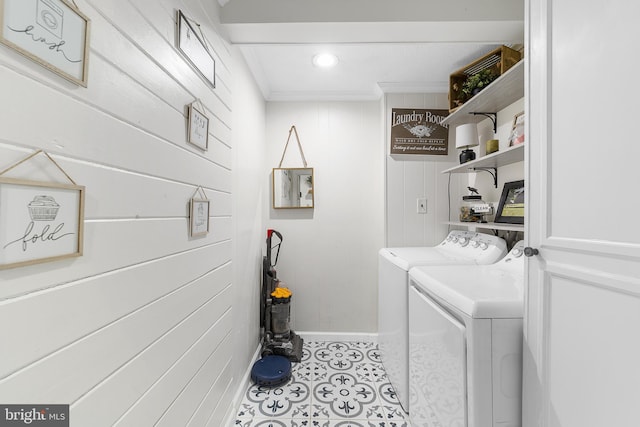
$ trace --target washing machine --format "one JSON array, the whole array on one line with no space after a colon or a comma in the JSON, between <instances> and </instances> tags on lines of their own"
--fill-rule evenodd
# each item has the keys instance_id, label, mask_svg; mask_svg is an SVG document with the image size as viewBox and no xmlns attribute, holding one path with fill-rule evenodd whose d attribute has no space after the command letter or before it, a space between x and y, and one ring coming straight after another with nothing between
<instances>
[{"instance_id":1,"label":"washing machine","mask_svg":"<svg viewBox=\"0 0 640 427\"><path fill-rule=\"evenodd\" d=\"M409 282L408 271L415 266L440 265L470 265L494 263L505 255L507 250L505 241L499 237L470 231L454 230L437 246L429 247L384 248L379 251L379 287L378 336L381 359L391 383L404 410L409 413L409 390L408 315L408 292Z\"/></svg>"},{"instance_id":2,"label":"washing machine","mask_svg":"<svg viewBox=\"0 0 640 427\"><path fill-rule=\"evenodd\" d=\"M453 426L458 427L515 427L521 425L522 351L523 335L524 243L520 240L503 259L492 265L457 267L415 267L410 270L409 310L410 394L410 420L413 427Z\"/></svg>"}]
</instances>

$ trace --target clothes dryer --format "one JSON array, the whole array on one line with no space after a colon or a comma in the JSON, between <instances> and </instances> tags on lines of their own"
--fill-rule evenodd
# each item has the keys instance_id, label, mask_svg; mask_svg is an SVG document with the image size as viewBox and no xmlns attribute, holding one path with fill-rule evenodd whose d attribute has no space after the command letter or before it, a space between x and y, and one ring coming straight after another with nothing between
<instances>
[{"instance_id":1,"label":"clothes dryer","mask_svg":"<svg viewBox=\"0 0 640 427\"><path fill-rule=\"evenodd\" d=\"M517 243L505 258L492 265L457 267L415 267L410 270L409 313L410 391L411 425L415 427L453 426L466 427L516 427L521 425L521 409L524 264L524 242Z\"/></svg>"},{"instance_id":2,"label":"clothes dryer","mask_svg":"<svg viewBox=\"0 0 640 427\"><path fill-rule=\"evenodd\" d=\"M504 240L495 236L470 231L454 230L437 246L427 247L384 248L379 251L379 295L378 326L380 354L385 370L403 408L406 412L410 412L409 393L408 305L409 271L414 266L448 265L467 265L488 264L496 262L506 254L507 250Z\"/></svg>"}]
</instances>

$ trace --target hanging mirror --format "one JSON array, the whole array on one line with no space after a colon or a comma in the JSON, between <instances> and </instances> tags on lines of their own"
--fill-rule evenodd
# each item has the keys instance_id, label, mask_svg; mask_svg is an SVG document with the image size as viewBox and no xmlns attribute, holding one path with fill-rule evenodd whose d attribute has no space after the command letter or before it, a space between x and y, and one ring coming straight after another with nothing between
<instances>
[{"instance_id":1,"label":"hanging mirror","mask_svg":"<svg viewBox=\"0 0 640 427\"><path fill-rule=\"evenodd\" d=\"M314 183L313 172L313 168L274 168L272 171L272 183L273 205L273 209L282 209L313 208L314 204L313 183Z\"/></svg>"}]
</instances>

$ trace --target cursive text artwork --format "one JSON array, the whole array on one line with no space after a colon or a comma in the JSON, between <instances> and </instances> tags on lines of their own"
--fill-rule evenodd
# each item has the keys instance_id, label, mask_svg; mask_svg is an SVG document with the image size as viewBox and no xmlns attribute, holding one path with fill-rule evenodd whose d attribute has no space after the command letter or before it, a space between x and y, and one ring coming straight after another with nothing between
<instances>
[{"instance_id":1,"label":"cursive text artwork","mask_svg":"<svg viewBox=\"0 0 640 427\"><path fill-rule=\"evenodd\" d=\"M75 59L69 58L63 48L66 43L64 39L58 42L52 42L43 37L33 34L34 26L30 25L23 29L15 29L9 26L7 26L10 30L16 33L24 33L28 37L35 43L41 43L49 47L48 49L56 52L61 54L64 58L66 60L71 63L80 63L83 59Z\"/></svg>"},{"instance_id":2,"label":"cursive text artwork","mask_svg":"<svg viewBox=\"0 0 640 427\"><path fill-rule=\"evenodd\" d=\"M76 233L64 233L63 231L65 224L61 223L52 229L51 225L47 224L39 231L34 231L35 225L34 221L31 221L27 226L22 236L6 244L3 249L15 244L21 244L22 251L26 252L30 246L29 245L41 244L49 242L54 242L68 236L74 235Z\"/></svg>"}]
</instances>

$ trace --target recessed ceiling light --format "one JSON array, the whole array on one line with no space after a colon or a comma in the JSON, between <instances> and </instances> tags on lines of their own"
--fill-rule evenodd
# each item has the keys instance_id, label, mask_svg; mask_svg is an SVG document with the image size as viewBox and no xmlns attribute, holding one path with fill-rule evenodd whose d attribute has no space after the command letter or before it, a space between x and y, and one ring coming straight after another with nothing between
<instances>
[{"instance_id":1,"label":"recessed ceiling light","mask_svg":"<svg viewBox=\"0 0 640 427\"><path fill-rule=\"evenodd\" d=\"M318 67L326 68L335 66L338 62L338 58L334 55L329 53L321 53L323 54L318 54L313 57L313 64Z\"/></svg>"}]
</instances>

